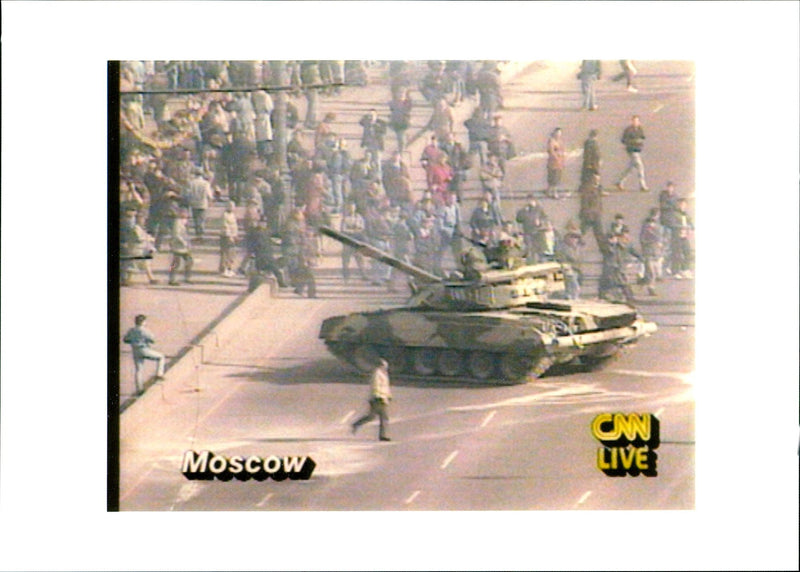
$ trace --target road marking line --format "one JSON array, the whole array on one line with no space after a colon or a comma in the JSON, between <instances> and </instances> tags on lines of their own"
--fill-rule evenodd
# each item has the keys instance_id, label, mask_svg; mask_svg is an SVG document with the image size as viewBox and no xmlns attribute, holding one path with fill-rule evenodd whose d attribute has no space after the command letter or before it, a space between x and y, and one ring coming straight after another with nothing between
<instances>
[{"instance_id":1,"label":"road marking line","mask_svg":"<svg viewBox=\"0 0 800 572\"><path fill-rule=\"evenodd\" d=\"M452 461L457 455L459 451L455 450L446 458L440 467L441 469L445 469Z\"/></svg>"},{"instance_id":2,"label":"road marking line","mask_svg":"<svg viewBox=\"0 0 800 572\"><path fill-rule=\"evenodd\" d=\"M275 493L269 493L255 506L260 507L264 506L267 502L274 494Z\"/></svg>"},{"instance_id":3,"label":"road marking line","mask_svg":"<svg viewBox=\"0 0 800 572\"><path fill-rule=\"evenodd\" d=\"M485 427L495 415L497 410L493 410L486 416L481 424L481 427Z\"/></svg>"},{"instance_id":4,"label":"road marking line","mask_svg":"<svg viewBox=\"0 0 800 572\"><path fill-rule=\"evenodd\" d=\"M592 491L586 491L588 492L584 493L577 503L578 506L584 503L589 497L592 493Z\"/></svg>"},{"instance_id":5,"label":"road marking line","mask_svg":"<svg viewBox=\"0 0 800 572\"><path fill-rule=\"evenodd\" d=\"M665 107L664 104L658 104L654 110L653 109L653 113L657 113L658 112Z\"/></svg>"},{"instance_id":6,"label":"road marking line","mask_svg":"<svg viewBox=\"0 0 800 572\"><path fill-rule=\"evenodd\" d=\"M664 407L660 407L655 413L655 417L659 418L663 412L665 408Z\"/></svg>"},{"instance_id":7,"label":"road marking line","mask_svg":"<svg viewBox=\"0 0 800 572\"><path fill-rule=\"evenodd\" d=\"M483 404L447 407L447 411L461 411L490 410L498 407L521 406L543 402L551 402L556 399L575 397L587 394L595 394L599 391L594 383L590 385L582 384L575 387L569 388L560 388L549 391L539 393L535 393L525 396L511 398L501 401Z\"/></svg>"},{"instance_id":8,"label":"road marking line","mask_svg":"<svg viewBox=\"0 0 800 572\"><path fill-rule=\"evenodd\" d=\"M341 419L340 424L344 424L348 422L352 417L355 413L355 410L352 410L349 412Z\"/></svg>"},{"instance_id":9,"label":"road marking line","mask_svg":"<svg viewBox=\"0 0 800 572\"><path fill-rule=\"evenodd\" d=\"M415 498L419 495L421 491L419 490L415 490L404 502L404 504L408 504L412 503Z\"/></svg>"},{"instance_id":10,"label":"road marking line","mask_svg":"<svg viewBox=\"0 0 800 572\"><path fill-rule=\"evenodd\" d=\"M608 370L608 373L612 373L624 375L647 377L663 377L674 378L680 380L684 380L691 375L690 371L686 373L682 372L660 372L648 371L626 370L618 369L620 370Z\"/></svg>"}]
</instances>

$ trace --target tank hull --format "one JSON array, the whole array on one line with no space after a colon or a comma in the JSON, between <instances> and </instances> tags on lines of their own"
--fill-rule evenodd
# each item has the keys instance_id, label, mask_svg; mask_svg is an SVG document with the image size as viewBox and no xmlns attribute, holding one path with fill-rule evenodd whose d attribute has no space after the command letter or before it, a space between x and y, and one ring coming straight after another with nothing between
<instances>
[{"instance_id":1,"label":"tank hull","mask_svg":"<svg viewBox=\"0 0 800 572\"><path fill-rule=\"evenodd\" d=\"M421 283L406 307L332 317L323 322L320 335L333 355L363 371L371 371L381 358L388 361L394 374L499 383L522 383L544 374L554 365L579 360L594 368L615 355L621 347L655 331L655 324L643 321L634 308L626 304L591 300L563 300L556 298L564 295L566 265L554 262L520 266L513 258L500 256L491 258L470 249L463 258L460 277L446 280L391 256L369 244L324 226L319 228L321 233L407 274Z\"/></svg>"},{"instance_id":2,"label":"tank hull","mask_svg":"<svg viewBox=\"0 0 800 572\"><path fill-rule=\"evenodd\" d=\"M337 358L363 371L370 371L380 357L388 360L394 375L510 384L526 382L541 376L554 365L580 359L588 365L598 365L612 357L624 346L656 330L654 324L641 320L634 309L626 305L594 301L534 304L500 311L466 312L435 311L417 308L400 308L332 317L324 321L319 336Z\"/></svg>"}]
</instances>

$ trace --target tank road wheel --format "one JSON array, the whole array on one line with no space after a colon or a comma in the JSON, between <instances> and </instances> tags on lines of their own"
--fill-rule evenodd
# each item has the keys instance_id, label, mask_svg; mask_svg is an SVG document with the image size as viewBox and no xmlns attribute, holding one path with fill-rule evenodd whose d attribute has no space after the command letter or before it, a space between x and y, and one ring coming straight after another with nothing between
<instances>
[{"instance_id":1,"label":"tank road wheel","mask_svg":"<svg viewBox=\"0 0 800 572\"><path fill-rule=\"evenodd\" d=\"M408 371L408 364L409 358L408 351L402 347L386 347L381 349L381 355L389 362L390 373L403 373Z\"/></svg>"},{"instance_id":2,"label":"tank road wheel","mask_svg":"<svg viewBox=\"0 0 800 572\"><path fill-rule=\"evenodd\" d=\"M533 378L537 378L543 375L550 369L550 367L554 365L555 361L553 357L545 355L540 357L531 370L528 374Z\"/></svg>"},{"instance_id":3,"label":"tank road wheel","mask_svg":"<svg viewBox=\"0 0 800 572\"><path fill-rule=\"evenodd\" d=\"M439 373L445 376L452 377L460 375L464 369L465 355L461 351L449 349L444 349L439 353L437 363Z\"/></svg>"},{"instance_id":4,"label":"tank road wheel","mask_svg":"<svg viewBox=\"0 0 800 572\"><path fill-rule=\"evenodd\" d=\"M494 375L495 371L496 361L495 357L492 353L480 351L474 351L469 356L468 365L470 374L477 379L484 380L488 379Z\"/></svg>"},{"instance_id":5,"label":"tank road wheel","mask_svg":"<svg viewBox=\"0 0 800 572\"><path fill-rule=\"evenodd\" d=\"M519 383L532 379L538 378L546 372L556 361L550 356L541 354L537 357L533 357L520 354L505 354L502 358L500 366L502 375L506 380Z\"/></svg>"},{"instance_id":6,"label":"tank road wheel","mask_svg":"<svg viewBox=\"0 0 800 572\"><path fill-rule=\"evenodd\" d=\"M437 350L433 348L414 348L412 356L412 367L415 374L427 376L434 374L436 370L437 356Z\"/></svg>"},{"instance_id":7,"label":"tank road wheel","mask_svg":"<svg viewBox=\"0 0 800 572\"><path fill-rule=\"evenodd\" d=\"M501 373L505 380L513 382L522 382L526 380L534 364L534 360L529 356L522 354L509 353L502 356L500 364Z\"/></svg>"},{"instance_id":8,"label":"tank road wheel","mask_svg":"<svg viewBox=\"0 0 800 572\"><path fill-rule=\"evenodd\" d=\"M378 364L379 356L375 346L369 345L359 345L354 350L352 356L353 356L352 360L354 365L363 372L372 372Z\"/></svg>"}]
</instances>

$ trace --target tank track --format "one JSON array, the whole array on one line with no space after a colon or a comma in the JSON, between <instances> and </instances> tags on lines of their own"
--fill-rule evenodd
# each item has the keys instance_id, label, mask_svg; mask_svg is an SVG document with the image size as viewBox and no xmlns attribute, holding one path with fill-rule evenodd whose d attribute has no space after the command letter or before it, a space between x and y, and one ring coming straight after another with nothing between
<instances>
[{"instance_id":1,"label":"tank track","mask_svg":"<svg viewBox=\"0 0 800 572\"><path fill-rule=\"evenodd\" d=\"M533 380L544 374L556 362L553 358L545 354L535 357L504 353L475 350L455 350L447 348L385 346L326 341L330 351L341 360L352 365L363 372L370 372L375 368L379 359L383 358L387 360L393 376L404 379L445 381L464 383L502 385L522 384Z\"/></svg>"}]
</instances>

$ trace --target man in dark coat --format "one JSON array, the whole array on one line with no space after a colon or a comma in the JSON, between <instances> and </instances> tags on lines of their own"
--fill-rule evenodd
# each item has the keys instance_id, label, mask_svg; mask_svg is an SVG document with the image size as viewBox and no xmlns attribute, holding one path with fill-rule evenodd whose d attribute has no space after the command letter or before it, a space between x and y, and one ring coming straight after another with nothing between
<instances>
[{"instance_id":1,"label":"man in dark coat","mask_svg":"<svg viewBox=\"0 0 800 572\"><path fill-rule=\"evenodd\" d=\"M621 141L625 147L629 157L629 164L620 176L616 185L619 191L624 191L623 183L631 172L636 171L638 176L640 191L645 192L649 191L646 182L644 165L641 158L641 154L645 137L641 123L638 115L634 115L630 125L624 130Z\"/></svg>"},{"instance_id":2,"label":"man in dark coat","mask_svg":"<svg viewBox=\"0 0 800 572\"><path fill-rule=\"evenodd\" d=\"M517 212L515 220L522 230L525 248L525 257L528 263L532 263L536 262L535 251L536 238L540 231L543 223L547 218L546 214L535 198L533 194L528 194L528 204Z\"/></svg>"},{"instance_id":3,"label":"man in dark coat","mask_svg":"<svg viewBox=\"0 0 800 572\"><path fill-rule=\"evenodd\" d=\"M594 128L589 133L588 137L584 143L583 154L583 159L581 173L581 182L590 181L594 175L600 175L600 166L601 160L599 148L596 137L598 133Z\"/></svg>"},{"instance_id":4,"label":"man in dark coat","mask_svg":"<svg viewBox=\"0 0 800 572\"><path fill-rule=\"evenodd\" d=\"M603 257L602 270L599 285L598 297L602 299L611 299L617 289L621 292L626 302L633 302L633 294L626 273L626 266L631 257L642 261L641 256L635 251L630 243L629 229L625 228L618 234L610 235L601 246L601 252Z\"/></svg>"},{"instance_id":5,"label":"man in dark coat","mask_svg":"<svg viewBox=\"0 0 800 572\"><path fill-rule=\"evenodd\" d=\"M602 244L605 242L602 224L602 188L599 183L600 175L594 174L591 179L582 183L579 189L580 201L580 209L579 213L580 227L581 234L585 235L586 231L590 229L593 231L598 247L602 249Z\"/></svg>"},{"instance_id":6,"label":"man in dark coat","mask_svg":"<svg viewBox=\"0 0 800 572\"><path fill-rule=\"evenodd\" d=\"M269 273L273 274L277 281L279 286L283 288L287 286L279 260L276 256L275 247L268 223L265 218L259 221L254 234L254 242L255 268L257 273Z\"/></svg>"},{"instance_id":7,"label":"man in dark coat","mask_svg":"<svg viewBox=\"0 0 800 572\"><path fill-rule=\"evenodd\" d=\"M385 121L378 118L376 110L371 109L369 113L363 116L359 122L363 130L361 144L362 147L372 152L378 157L380 152L384 150L384 138L387 128Z\"/></svg>"}]
</instances>

